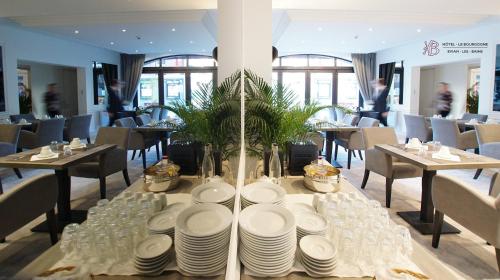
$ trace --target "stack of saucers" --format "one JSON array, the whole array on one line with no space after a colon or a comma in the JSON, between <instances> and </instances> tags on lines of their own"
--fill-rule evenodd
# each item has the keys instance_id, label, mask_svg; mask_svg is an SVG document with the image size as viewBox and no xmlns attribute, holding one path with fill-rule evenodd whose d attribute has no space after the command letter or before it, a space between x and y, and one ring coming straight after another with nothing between
<instances>
[{"instance_id":1,"label":"stack of saucers","mask_svg":"<svg viewBox=\"0 0 500 280\"><path fill-rule=\"evenodd\" d=\"M228 256L232 219L232 212L226 207L222 205L211 203L204 203L191 206L182 211L177 217L175 229L175 248L177 263L181 270L192 275L207 275L212 274L221 270L226 266Z\"/></svg>"},{"instance_id":2,"label":"stack of saucers","mask_svg":"<svg viewBox=\"0 0 500 280\"><path fill-rule=\"evenodd\" d=\"M248 207L241 211L239 221L240 243L239 249L240 259L247 269L261 276L278 276L289 271L292 267L294 262L296 247L296 242L295 219L292 213L288 210L280 206L271 204L256 204Z\"/></svg>"},{"instance_id":3,"label":"stack of saucers","mask_svg":"<svg viewBox=\"0 0 500 280\"><path fill-rule=\"evenodd\" d=\"M139 243L138 243L135 249L135 253L134 266L139 274L144 275L155 276L161 274L167 265L171 261L172 249L172 239L167 235L151 235Z\"/></svg>"},{"instance_id":4,"label":"stack of saucers","mask_svg":"<svg viewBox=\"0 0 500 280\"><path fill-rule=\"evenodd\" d=\"M328 228L328 223L326 219L320 215L316 213L310 212L297 212L299 213L294 213L296 218L297 224L297 238L299 242L302 238L307 235L315 235L326 236Z\"/></svg>"},{"instance_id":5,"label":"stack of saucers","mask_svg":"<svg viewBox=\"0 0 500 280\"><path fill-rule=\"evenodd\" d=\"M280 186L269 182L255 182L244 187L241 193L241 204L243 209L251 205L256 204L272 204L283 205L285 200L286 191Z\"/></svg>"},{"instance_id":6,"label":"stack of saucers","mask_svg":"<svg viewBox=\"0 0 500 280\"><path fill-rule=\"evenodd\" d=\"M215 203L223 205L227 207L232 211L234 207L235 193L235 188L229 184L222 182L217 181L215 182L211 182L204 184L198 186L191 191L192 199L194 204L205 203Z\"/></svg>"},{"instance_id":7,"label":"stack of saucers","mask_svg":"<svg viewBox=\"0 0 500 280\"><path fill-rule=\"evenodd\" d=\"M174 203L167 206L165 208L163 211L157 213L150 218L149 219L146 224L149 234L165 234L169 235L174 240L175 224L178 214L188 206L184 203L177 202L179 203Z\"/></svg>"},{"instance_id":8,"label":"stack of saucers","mask_svg":"<svg viewBox=\"0 0 500 280\"><path fill-rule=\"evenodd\" d=\"M305 203L298 202L296 203L288 203L286 204L286 208L290 210L293 214L304 212L316 213L316 211L313 206L310 205Z\"/></svg>"},{"instance_id":9,"label":"stack of saucers","mask_svg":"<svg viewBox=\"0 0 500 280\"><path fill-rule=\"evenodd\" d=\"M334 246L327 238L316 235L309 235L302 238L299 243L299 250L298 257L301 263L302 263L307 274L312 277L322 277L331 276L337 264L337 252Z\"/></svg>"}]
</instances>

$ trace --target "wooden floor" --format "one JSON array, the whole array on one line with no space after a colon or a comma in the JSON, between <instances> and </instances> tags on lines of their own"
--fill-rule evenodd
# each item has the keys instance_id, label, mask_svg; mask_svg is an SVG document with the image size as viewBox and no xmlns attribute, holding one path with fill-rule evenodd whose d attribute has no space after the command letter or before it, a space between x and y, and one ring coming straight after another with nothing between
<instances>
[{"instance_id":1,"label":"wooden floor","mask_svg":"<svg viewBox=\"0 0 500 280\"><path fill-rule=\"evenodd\" d=\"M463 233L456 235L442 235L439 249L431 248L431 236L423 236L410 228L414 239L442 262L447 263L452 270L467 279L496 279L500 277L497 271L494 249L476 236L458 225ZM43 216L15 233L7 237L7 242L0 245L0 278L9 278L33 260L50 246L48 234L32 233L29 229L35 224L43 220ZM393 188L392 202L390 212L394 221L403 225L408 225L396 215L396 211L418 210L420 203L420 179L395 180ZM86 209L95 204L98 199L98 180L72 178L72 207L78 209ZM472 180L475 170L466 171L446 171L438 173L450 174L462 180L483 193L487 193L492 172L486 169L478 180ZM362 191L370 198L378 200L385 205L385 179L377 174L371 174L366 189ZM353 158L351 170L344 169L343 174L353 185L359 188L363 175L364 163L357 158ZM108 184L108 197L111 198L126 187L120 172L109 177ZM20 181L11 170L3 169L0 173L4 187L7 191ZM138 179L142 170L142 163L140 158L129 162L129 172L132 181ZM25 178L51 171L21 170ZM339 162L345 165L347 157L345 151L339 150ZM148 155L151 164L155 158L153 150Z\"/></svg>"}]
</instances>

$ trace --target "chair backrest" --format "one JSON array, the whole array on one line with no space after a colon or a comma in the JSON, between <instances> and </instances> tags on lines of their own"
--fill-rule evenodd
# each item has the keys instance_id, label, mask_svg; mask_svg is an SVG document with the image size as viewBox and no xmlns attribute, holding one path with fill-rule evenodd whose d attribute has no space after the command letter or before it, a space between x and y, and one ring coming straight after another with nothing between
<instances>
[{"instance_id":1,"label":"chair backrest","mask_svg":"<svg viewBox=\"0 0 500 280\"><path fill-rule=\"evenodd\" d=\"M28 114L24 114L10 115L9 117L12 122L17 123L22 119L24 119L28 121L29 122L35 121L36 119L34 115L35 114L29 113Z\"/></svg>"},{"instance_id":2,"label":"chair backrest","mask_svg":"<svg viewBox=\"0 0 500 280\"><path fill-rule=\"evenodd\" d=\"M151 114L151 119L154 120L159 121L160 119L161 108L159 107L153 107Z\"/></svg>"},{"instance_id":3,"label":"chair backrest","mask_svg":"<svg viewBox=\"0 0 500 280\"><path fill-rule=\"evenodd\" d=\"M472 119L476 119L478 121L482 122L486 122L488 118L488 115L481 114L465 113L464 114L461 119L462 120L468 121Z\"/></svg>"},{"instance_id":4,"label":"chair backrest","mask_svg":"<svg viewBox=\"0 0 500 280\"><path fill-rule=\"evenodd\" d=\"M406 138L410 139L413 138L417 138L421 141L424 142L428 141L428 125L426 121L424 116L414 115L404 115L405 124L406 130Z\"/></svg>"},{"instance_id":5,"label":"chair backrest","mask_svg":"<svg viewBox=\"0 0 500 280\"><path fill-rule=\"evenodd\" d=\"M327 107L315 113L313 117L312 118L328 122L332 123L337 120L337 118L335 112L335 108L331 107Z\"/></svg>"},{"instance_id":6,"label":"chair backrest","mask_svg":"<svg viewBox=\"0 0 500 280\"><path fill-rule=\"evenodd\" d=\"M343 110L337 107L334 108L336 120L338 121L343 120L343 119L346 114Z\"/></svg>"},{"instance_id":7,"label":"chair backrest","mask_svg":"<svg viewBox=\"0 0 500 280\"><path fill-rule=\"evenodd\" d=\"M109 144L115 144L121 149L127 150L129 142L130 133L131 129L126 127L100 127L96 137L95 143L96 145Z\"/></svg>"},{"instance_id":8,"label":"chair backrest","mask_svg":"<svg viewBox=\"0 0 500 280\"><path fill-rule=\"evenodd\" d=\"M372 149L375 145L380 144L398 144L397 137L394 128L388 127L367 127L365 128L361 128L363 139L364 144L367 149Z\"/></svg>"},{"instance_id":9,"label":"chair backrest","mask_svg":"<svg viewBox=\"0 0 500 280\"><path fill-rule=\"evenodd\" d=\"M475 127L478 143L480 145L487 143L494 142L500 142L500 124L482 124L480 125L475 125Z\"/></svg>"},{"instance_id":10,"label":"chair backrest","mask_svg":"<svg viewBox=\"0 0 500 280\"><path fill-rule=\"evenodd\" d=\"M149 114L142 114L136 117L136 121L137 125L141 126L149 124L151 121L152 120Z\"/></svg>"},{"instance_id":11,"label":"chair backrest","mask_svg":"<svg viewBox=\"0 0 500 280\"><path fill-rule=\"evenodd\" d=\"M358 116L353 114L345 114L342 120L342 122L348 125L355 126L358 122Z\"/></svg>"},{"instance_id":12,"label":"chair backrest","mask_svg":"<svg viewBox=\"0 0 500 280\"><path fill-rule=\"evenodd\" d=\"M163 120L167 119L168 115L168 110L164 108L161 108L160 116L160 120Z\"/></svg>"},{"instance_id":13,"label":"chair backrest","mask_svg":"<svg viewBox=\"0 0 500 280\"><path fill-rule=\"evenodd\" d=\"M57 141L59 142L63 141L63 134L65 121L64 117L59 119L55 118L54 119L40 120L38 123L36 131L37 137L38 146L42 146L49 145L53 141Z\"/></svg>"},{"instance_id":14,"label":"chair backrest","mask_svg":"<svg viewBox=\"0 0 500 280\"><path fill-rule=\"evenodd\" d=\"M456 120L451 120L439 118L431 118L431 124L433 131L433 140L438 141L443 145L453 147L458 147L458 136L460 133Z\"/></svg>"},{"instance_id":15,"label":"chair backrest","mask_svg":"<svg viewBox=\"0 0 500 280\"><path fill-rule=\"evenodd\" d=\"M71 117L68 122L68 126L67 130L68 140L70 140L74 138L80 138L84 139L90 137L90 128L92 116L91 114L86 114L88 115L80 115Z\"/></svg>"},{"instance_id":16,"label":"chair backrest","mask_svg":"<svg viewBox=\"0 0 500 280\"><path fill-rule=\"evenodd\" d=\"M10 143L11 144L15 146L13 147L17 147L18 140L21 127L19 125L11 124L0 124L0 142Z\"/></svg>"},{"instance_id":17,"label":"chair backrest","mask_svg":"<svg viewBox=\"0 0 500 280\"><path fill-rule=\"evenodd\" d=\"M323 136L320 132L314 131L316 132L311 132L308 138L317 146L318 150L319 151L321 151L323 149L324 143L325 138Z\"/></svg>"},{"instance_id":18,"label":"chair backrest","mask_svg":"<svg viewBox=\"0 0 500 280\"><path fill-rule=\"evenodd\" d=\"M366 117L362 117L359 122L358 125L358 127L362 128L371 127L378 127L380 123L381 122L377 119Z\"/></svg>"},{"instance_id":19,"label":"chair backrest","mask_svg":"<svg viewBox=\"0 0 500 280\"><path fill-rule=\"evenodd\" d=\"M0 196L0 220L2 224L0 227L0 236L5 237L55 207L58 195L58 185L56 175L52 174L48 174L27 180L18 185L12 190Z\"/></svg>"},{"instance_id":20,"label":"chair backrest","mask_svg":"<svg viewBox=\"0 0 500 280\"><path fill-rule=\"evenodd\" d=\"M126 118L122 118L115 120L115 125L118 127L123 127L132 128L137 127L137 125L134 119L135 118L129 117L124 117Z\"/></svg>"}]
</instances>

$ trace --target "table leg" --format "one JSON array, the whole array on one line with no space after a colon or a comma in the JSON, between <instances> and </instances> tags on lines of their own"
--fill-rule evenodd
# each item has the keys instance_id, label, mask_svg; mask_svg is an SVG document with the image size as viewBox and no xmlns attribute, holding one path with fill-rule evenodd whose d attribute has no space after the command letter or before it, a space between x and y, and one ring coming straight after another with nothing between
<instances>
[{"instance_id":1,"label":"table leg","mask_svg":"<svg viewBox=\"0 0 500 280\"><path fill-rule=\"evenodd\" d=\"M161 144L162 154L164 156L168 155L168 142L169 134L168 132L164 132L161 136L160 140Z\"/></svg>"},{"instance_id":2,"label":"table leg","mask_svg":"<svg viewBox=\"0 0 500 280\"><path fill-rule=\"evenodd\" d=\"M412 211L398 212L397 214L413 227L417 230L424 235L429 235L433 233L434 209L432 198L432 182L433 178L436 174L436 171L424 170L422 180L421 207L421 211ZM460 233L460 231L448 223L444 222L443 224L442 231L443 234Z\"/></svg>"},{"instance_id":3,"label":"table leg","mask_svg":"<svg viewBox=\"0 0 500 280\"><path fill-rule=\"evenodd\" d=\"M332 131L326 131L326 160L331 163L331 165L337 168L342 168L343 166L336 161L332 159L333 144L334 138L334 132Z\"/></svg>"}]
</instances>

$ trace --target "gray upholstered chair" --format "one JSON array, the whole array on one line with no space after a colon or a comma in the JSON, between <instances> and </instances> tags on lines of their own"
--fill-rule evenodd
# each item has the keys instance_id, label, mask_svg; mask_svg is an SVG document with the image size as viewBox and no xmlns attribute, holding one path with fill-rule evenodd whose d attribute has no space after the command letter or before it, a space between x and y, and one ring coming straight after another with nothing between
<instances>
[{"instance_id":1,"label":"gray upholstered chair","mask_svg":"<svg viewBox=\"0 0 500 280\"><path fill-rule=\"evenodd\" d=\"M12 123L18 123L21 119L25 119L27 122L31 122L36 121L34 114L30 113L26 114L24 114L10 115L9 117Z\"/></svg>"},{"instance_id":2,"label":"gray upholstered chair","mask_svg":"<svg viewBox=\"0 0 500 280\"><path fill-rule=\"evenodd\" d=\"M168 115L168 110L165 108L161 108L160 116L160 120L164 120L167 119Z\"/></svg>"},{"instance_id":3,"label":"gray upholstered chair","mask_svg":"<svg viewBox=\"0 0 500 280\"><path fill-rule=\"evenodd\" d=\"M321 132L315 132L317 131L309 133L308 138L310 140L315 144L317 145L318 150L319 154L322 154L322 152L324 145L325 138Z\"/></svg>"},{"instance_id":4,"label":"gray upholstered chair","mask_svg":"<svg viewBox=\"0 0 500 280\"><path fill-rule=\"evenodd\" d=\"M500 159L500 124L482 124L480 125L475 125L475 129L478 143L479 147L479 154L490 157L497 159ZM483 169L478 169L473 179L477 179L480 175Z\"/></svg>"},{"instance_id":5,"label":"gray upholstered chair","mask_svg":"<svg viewBox=\"0 0 500 280\"><path fill-rule=\"evenodd\" d=\"M392 188L393 181L396 179L422 177L423 170L409 163L399 161L398 159L391 156L374 148L375 145L380 144L398 144L396 133L393 128L385 127L372 127L368 128L362 128L361 131L366 149L365 156L365 170L361 188L365 189L370 172L374 172L385 177L386 179L386 207L390 208Z\"/></svg>"},{"instance_id":6,"label":"gray upholstered chair","mask_svg":"<svg viewBox=\"0 0 500 280\"><path fill-rule=\"evenodd\" d=\"M152 111L151 112L151 119L154 120L159 121L160 119L161 108L159 107L153 107Z\"/></svg>"},{"instance_id":7,"label":"gray upholstered chair","mask_svg":"<svg viewBox=\"0 0 500 280\"><path fill-rule=\"evenodd\" d=\"M36 218L45 213L50 232L50 236L52 244L58 243L57 228L54 208L56 204L58 195L58 188L57 177L53 174L49 174L29 179L14 187L14 189L0 196L0 219L1 223L0 230L0 237L2 239L14 232Z\"/></svg>"},{"instance_id":8,"label":"gray upholstered chair","mask_svg":"<svg viewBox=\"0 0 500 280\"><path fill-rule=\"evenodd\" d=\"M473 187L466 185L458 179L443 175L437 175L433 178L432 187L432 198L435 209L434 225L434 229L432 241L432 247L438 248L443 221L445 215L469 230L495 247L496 256L498 268L500 269L500 177L497 172L493 177L491 182L489 195L482 194Z\"/></svg>"},{"instance_id":9,"label":"gray upholstered chair","mask_svg":"<svg viewBox=\"0 0 500 280\"><path fill-rule=\"evenodd\" d=\"M136 117L136 121L137 125L142 126L149 124L152 120L150 115L148 114L142 114Z\"/></svg>"},{"instance_id":10,"label":"gray upholstered chair","mask_svg":"<svg viewBox=\"0 0 500 280\"><path fill-rule=\"evenodd\" d=\"M63 142L63 134L65 119L61 118L59 119L53 118L55 119L39 120L35 132L21 130L20 134L19 139L18 147L22 149L26 148L31 149L43 146L48 145L53 141Z\"/></svg>"},{"instance_id":11,"label":"gray upholstered chair","mask_svg":"<svg viewBox=\"0 0 500 280\"><path fill-rule=\"evenodd\" d=\"M354 132L341 132L336 134L335 141L335 146L334 159L337 159L338 150L338 146L341 146L348 150L348 164L347 166L350 170L351 162L351 155L353 155L357 149L361 160L363 160L361 150L365 150L365 146L364 144L362 135L360 131ZM372 127L379 127L379 120L366 117L362 117L357 126L361 128ZM347 117L350 115L346 115L346 119Z\"/></svg>"},{"instance_id":12,"label":"gray upholstered chair","mask_svg":"<svg viewBox=\"0 0 500 280\"><path fill-rule=\"evenodd\" d=\"M345 114L342 120L343 123L348 125L355 126L358 124L359 117L358 115L350 114Z\"/></svg>"},{"instance_id":13,"label":"gray upholstered chair","mask_svg":"<svg viewBox=\"0 0 500 280\"><path fill-rule=\"evenodd\" d=\"M334 108L336 120L338 121L343 120L343 119L346 114L341 108L336 107Z\"/></svg>"},{"instance_id":14,"label":"gray upholstered chair","mask_svg":"<svg viewBox=\"0 0 500 280\"><path fill-rule=\"evenodd\" d=\"M433 133L433 140L438 141L443 145L463 150L470 149L474 149L478 147L478 144L475 130L468 131L461 133L457 124L457 120L452 120L437 118L431 118L431 122Z\"/></svg>"},{"instance_id":15,"label":"gray upholstered chair","mask_svg":"<svg viewBox=\"0 0 500 280\"><path fill-rule=\"evenodd\" d=\"M332 107L328 107L321 110L314 114L313 119L317 119L328 122L332 123L337 120L335 112L335 108Z\"/></svg>"},{"instance_id":16,"label":"gray upholstered chair","mask_svg":"<svg viewBox=\"0 0 500 280\"><path fill-rule=\"evenodd\" d=\"M143 133L132 130L130 134L130 139L128 149L133 151L132 160L134 159L136 150L140 150L140 155L142 155L143 168L146 169L146 150L153 146L156 146L157 159L160 160L159 145L159 141L157 135L154 133L150 134L146 133ZM132 128L137 127L137 125L132 117L126 117L128 118L123 118L115 120L115 125L118 127L125 127Z\"/></svg>"},{"instance_id":17,"label":"gray upholstered chair","mask_svg":"<svg viewBox=\"0 0 500 280\"><path fill-rule=\"evenodd\" d=\"M90 128L92 117L91 113L86 115L80 115L71 117L67 122L67 126L64 128L63 135L63 139L66 141L70 141L74 138L86 139L89 144L91 143L90 138Z\"/></svg>"},{"instance_id":18,"label":"gray upholstered chair","mask_svg":"<svg viewBox=\"0 0 500 280\"><path fill-rule=\"evenodd\" d=\"M16 153L19 136L21 127L17 125L11 124L0 124L0 157L1 157ZM13 168L18 178L22 178L21 172L17 168ZM1 180L0 181L0 195L3 191Z\"/></svg>"},{"instance_id":19,"label":"gray upholstered chair","mask_svg":"<svg viewBox=\"0 0 500 280\"><path fill-rule=\"evenodd\" d=\"M418 138L422 142L427 142L432 140L432 129L429 122L424 116L414 115L404 115L405 124L406 128L406 140L413 138Z\"/></svg>"},{"instance_id":20,"label":"gray upholstered chair","mask_svg":"<svg viewBox=\"0 0 500 280\"><path fill-rule=\"evenodd\" d=\"M475 119L479 122L482 123L486 122L488 118L488 115L481 114L465 113L464 114L461 119L457 120L459 121L458 124L460 131L472 130L471 129L471 128L466 127L465 123L471 121L469 120Z\"/></svg>"},{"instance_id":21,"label":"gray upholstered chair","mask_svg":"<svg viewBox=\"0 0 500 280\"><path fill-rule=\"evenodd\" d=\"M101 127L98 132L95 142L95 145L110 144L116 144L117 148L109 151L103 154L89 162L82 163L69 168L69 175L75 177L94 178L98 178L100 182L100 195L101 199L106 198L106 177L117 172L122 171L124 179L127 185L130 186L130 180L128 175L127 162L127 151L130 135L130 128L116 127Z\"/></svg>"}]
</instances>

